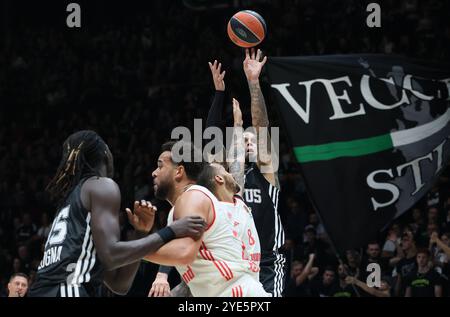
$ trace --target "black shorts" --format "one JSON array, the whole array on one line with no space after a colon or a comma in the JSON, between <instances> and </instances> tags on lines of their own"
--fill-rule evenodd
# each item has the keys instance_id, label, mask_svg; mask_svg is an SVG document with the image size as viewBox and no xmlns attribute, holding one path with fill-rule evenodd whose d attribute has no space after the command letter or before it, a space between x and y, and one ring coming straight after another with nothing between
<instances>
[{"instance_id":1,"label":"black shorts","mask_svg":"<svg viewBox=\"0 0 450 317\"><path fill-rule=\"evenodd\" d=\"M83 284L79 285L69 285L65 283L61 283L60 285L54 285L35 288L32 287L28 293L28 297L91 297L95 296L90 288Z\"/></svg>"},{"instance_id":2,"label":"black shorts","mask_svg":"<svg viewBox=\"0 0 450 317\"><path fill-rule=\"evenodd\" d=\"M285 264L286 260L283 254L276 254L275 258L271 259L270 261L266 261L263 260L260 264L260 276L259 278L266 292L271 293L273 297L281 297L284 291L285 285L285 281L286 271Z\"/></svg>"}]
</instances>

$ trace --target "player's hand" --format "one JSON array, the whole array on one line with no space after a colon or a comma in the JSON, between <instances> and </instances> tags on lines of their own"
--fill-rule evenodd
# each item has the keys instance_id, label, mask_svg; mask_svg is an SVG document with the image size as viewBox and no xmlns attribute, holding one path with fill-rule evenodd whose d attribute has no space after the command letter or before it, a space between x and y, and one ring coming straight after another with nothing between
<instances>
[{"instance_id":1,"label":"player's hand","mask_svg":"<svg viewBox=\"0 0 450 317\"><path fill-rule=\"evenodd\" d=\"M218 91L225 91L225 83L224 81L225 71L221 72L221 67L222 65L215 60L214 63L208 62L211 72L214 83L215 89Z\"/></svg>"},{"instance_id":2,"label":"player's hand","mask_svg":"<svg viewBox=\"0 0 450 317\"><path fill-rule=\"evenodd\" d=\"M198 216L192 216L188 217L185 217L175 221L169 227L174 231L176 238L188 237L192 237L194 240L198 240L202 235L206 227L206 222L202 217Z\"/></svg>"},{"instance_id":3,"label":"player's hand","mask_svg":"<svg viewBox=\"0 0 450 317\"><path fill-rule=\"evenodd\" d=\"M242 114L239 103L235 98L232 99L233 105L233 109L234 125L236 126L240 126L240 128L243 124Z\"/></svg>"},{"instance_id":4,"label":"player's hand","mask_svg":"<svg viewBox=\"0 0 450 317\"><path fill-rule=\"evenodd\" d=\"M250 52L249 49L246 49L246 56L243 63L243 68L248 81L250 82L259 80L259 78L262 68L266 62L267 61L267 57L266 56L261 60L262 55L262 51L258 48L256 55L255 53L255 49L253 48L252 47Z\"/></svg>"},{"instance_id":5,"label":"player's hand","mask_svg":"<svg viewBox=\"0 0 450 317\"><path fill-rule=\"evenodd\" d=\"M170 297L170 286L168 282L168 274L158 272L155 279L149 292L148 297Z\"/></svg>"},{"instance_id":6,"label":"player's hand","mask_svg":"<svg viewBox=\"0 0 450 317\"><path fill-rule=\"evenodd\" d=\"M126 210L129 222L133 226L135 230L142 232L148 233L152 229L155 219L155 215L157 208L148 201L142 200L141 202L135 201L134 206L133 212L127 207Z\"/></svg>"}]
</instances>

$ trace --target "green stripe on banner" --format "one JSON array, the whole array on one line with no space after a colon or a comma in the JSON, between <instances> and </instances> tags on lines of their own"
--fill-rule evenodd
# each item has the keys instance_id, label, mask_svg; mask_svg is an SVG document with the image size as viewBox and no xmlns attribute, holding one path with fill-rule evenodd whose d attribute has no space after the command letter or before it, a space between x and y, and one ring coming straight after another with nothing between
<instances>
[{"instance_id":1,"label":"green stripe on banner","mask_svg":"<svg viewBox=\"0 0 450 317\"><path fill-rule=\"evenodd\" d=\"M355 157L383 151L394 147L389 133L379 136L368 138L342 142L336 142L319 145L314 145L298 147L294 147L294 152L298 162L302 163L316 161L329 160L341 157Z\"/></svg>"}]
</instances>

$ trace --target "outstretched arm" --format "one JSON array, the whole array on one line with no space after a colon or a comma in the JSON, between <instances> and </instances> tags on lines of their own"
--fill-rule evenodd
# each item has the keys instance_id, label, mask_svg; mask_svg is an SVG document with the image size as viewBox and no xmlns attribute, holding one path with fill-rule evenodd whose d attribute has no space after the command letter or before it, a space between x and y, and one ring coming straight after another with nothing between
<instances>
[{"instance_id":1,"label":"outstretched arm","mask_svg":"<svg viewBox=\"0 0 450 317\"><path fill-rule=\"evenodd\" d=\"M264 166L264 169L261 171L263 175L270 183L280 189L280 186L278 176L275 170L274 163L272 157L270 136L268 132L269 122L266 105L259 82L259 78L262 68L267 61L267 57L264 57L261 61L262 53L258 48L257 54L253 48L250 53L248 49L246 49L246 57L243 63L244 70L249 86L251 98L251 106L252 124L256 131L258 150L258 167ZM266 130L262 135L262 128Z\"/></svg>"},{"instance_id":2,"label":"outstretched arm","mask_svg":"<svg viewBox=\"0 0 450 317\"><path fill-rule=\"evenodd\" d=\"M297 286L301 285L310 275L313 267L313 263L315 258L315 254L310 254L309 257L309 259L302 273L297 277L295 281L296 285Z\"/></svg>"},{"instance_id":3,"label":"outstretched arm","mask_svg":"<svg viewBox=\"0 0 450 317\"><path fill-rule=\"evenodd\" d=\"M206 122L206 128L214 126L218 127L222 127L223 123L222 115L223 109L225 85L224 79L225 71L221 72L221 63L219 63L215 59L214 63L208 62L211 72L216 92L210 109L208 115Z\"/></svg>"},{"instance_id":4,"label":"outstretched arm","mask_svg":"<svg viewBox=\"0 0 450 317\"><path fill-rule=\"evenodd\" d=\"M106 178L99 178L86 181L82 188L82 198L83 204L89 210L91 210L91 219L90 223L92 230L93 241L96 247L96 250L101 262L106 267L105 283L113 292L121 294L126 294L133 280L140 263L140 259L149 252L153 252L165 243L158 234L146 235L153 225L154 215L154 209L152 217L147 224L141 227L141 231L134 231L134 238L137 240L129 241L120 241L119 211L120 205L120 192L118 186L113 180ZM135 206L135 213L131 218L143 215L138 202Z\"/></svg>"},{"instance_id":5,"label":"outstretched arm","mask_svg":"<svg viewBox=\"0 0 450 317\"><path fill-rule=\"evenodd\" d=\"M390 294L388 290L384 291L382 291L372 287L370 287L365 283L352 276L348 276L345 281L349 284L355 284L366 292L376 297L390 297Z\"/></svg>"},{"instance_id":6,"label":"outstretched arm","mask_svg":"<svg viewBox=\"0 0 450 317\"><path fill-rule=\"evenodd\" d=\"M245 147L243 133L243 128L242 113L239 106L239 102L233 98L233 110L234 124L232 140L231 146L227 156L227 160L230 172L240 187L239 195L242 195L244 188L245 176L244 178L245 158Z\"/></svg>"}]
</instances>

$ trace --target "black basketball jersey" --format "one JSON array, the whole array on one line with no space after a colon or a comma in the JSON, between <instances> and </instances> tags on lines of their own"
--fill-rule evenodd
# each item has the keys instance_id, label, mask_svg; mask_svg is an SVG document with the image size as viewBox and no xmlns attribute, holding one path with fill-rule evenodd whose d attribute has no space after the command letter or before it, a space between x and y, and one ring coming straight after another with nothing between
<instances>
[{"instance_id":1,"label":"black basketball jersey","mask_svg":"<svg viewBox=\"0 0 450 317\"><path fill-rule=\"evenodd\" d=\"M32 287L32 291L40 288L57 287L64 284L67 291L78 290L78 287L82 286L86 289L91 289L100 285L103 281L103 267L98 259L92 237L92 234L90 225L91 213L83 207L80 195L82 183L81 181L68 196L63 206L58 212L53 222L47 241L46 241L44 254L37 271L36 280Z\"/></svg>"},{"instance_id":2,"label":"black basketball jersey","mask_svg":"<svg viewBox=\"0 0 450 317\"><path fill-rule=\"evenodd\" d=\"M256 164L252 163L247 169L245 173L244 200L247 205L251 209L260 241L261 248L260 279L264 286L265 290L271 293L275 296L280 296L284 287L284 264L286 260L283 255L278 252L280 247L284 244L285 237L283 228L278 210L279 189L266 180L260 171Z\"/></svg>"}]
</instances>

